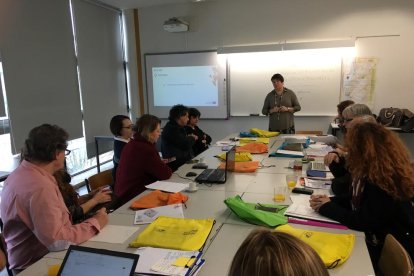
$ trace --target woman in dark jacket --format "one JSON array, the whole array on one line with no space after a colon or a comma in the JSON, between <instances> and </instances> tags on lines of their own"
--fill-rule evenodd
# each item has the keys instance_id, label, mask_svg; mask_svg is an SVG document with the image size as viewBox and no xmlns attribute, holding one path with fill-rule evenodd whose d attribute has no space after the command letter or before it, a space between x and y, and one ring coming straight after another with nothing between
<instances>
[{"instance_id":1,"label":"woman in dark jacket","mask_svg":"<svg viewBox=\"0 0 414 276\"><path fill-rule=\"evenodd\" d=\"M118 198L120 205L125 203L145 190L145 186L158 180L165 180L170 178L172 174L171 170L161 159L156 149L155 144L160 135L160 120L155 116L146 114L137 120L136 127L137 131L134 135L134 137L124 148L118 168L115 189L115 194Z\"/></svg>"},{"instance_id":2,"label":"woman in dark jacket","mask_svg":"<svg viewBox=\"0 0 414 276\"><path fill-rule=\"evenodd\" d=\"M189 134L193 134L197 136L198 138L192 147L194 155L195 156L208 149L208 147L211 143L212 140L211 137L200 129L197 124L198 124L201 114L198 109L194 108L190 108L189 111L189 120L187 125L185 128L187 135Z\"/></svg>"},{"instance_id":3,"label":"woman in dark jacket","mask_svg":"<svg viewBox=\"0 0 414 276\"><path fill-rule=\"evenodd\" d=\"M189 119L188 114L188 108L183 105L175 105L170 109L169 116L169 120L163 129L162 134L162 139L161 148L163 159L174 160L174 161L167 163L173 171L177 170L183 164L194 157L194 154L192 148L194 144L198 139L197 135L191 134L187 134L185 128Z\"/></svg>"},{"instance_id":4,"label":"woman in dark jacket","mask_svg":"<svg viewBox=\"0 0 414 276\"><path fill-rule=\"evenodd\" d=\"M352 229L365 232L367 245L374 267L376 266L383 244L386 235L390 233L394 235L413 257L414 249L407 244L407 240L403 237L400 226L409 217L401 218L401 205L414 199L414 169L410 163L409 151L395 133L376 123L360 122L354 124L348 131L345 140L345 144L348 150L346 161L347 167L352 177L352 182L349 194L345 196L337 196L330 198L326 196L318 195L311 196L310 204L313 209L325 216L338 221ZM404 234L411 233L411 240L414 232L410 227L403 230ZM410 214L411 218L414 214Z\"/></svg>"}]
</instances>

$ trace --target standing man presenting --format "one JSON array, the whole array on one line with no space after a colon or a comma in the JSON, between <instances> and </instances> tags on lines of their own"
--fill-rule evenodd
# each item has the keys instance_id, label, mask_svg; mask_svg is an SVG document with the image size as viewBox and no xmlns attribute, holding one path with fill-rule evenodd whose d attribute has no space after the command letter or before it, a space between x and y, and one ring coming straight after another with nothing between
<instances>
[{"instance_id":1,"label":"standing man presenting","mask_svg":"<svg viewBox=\"0 0 414 276\"><path fill-rule=\"evenodd\" d=\"M285 87L284 86L284 77L280 74L274 74L271 79L274 89L266 96L262 110L263 115L269 115L269 131L275 131L279 132L283 134L295 134L294 117L293 113L301 110L301 107L295 94L293 91Z\"/></svg>"}]
</instances>

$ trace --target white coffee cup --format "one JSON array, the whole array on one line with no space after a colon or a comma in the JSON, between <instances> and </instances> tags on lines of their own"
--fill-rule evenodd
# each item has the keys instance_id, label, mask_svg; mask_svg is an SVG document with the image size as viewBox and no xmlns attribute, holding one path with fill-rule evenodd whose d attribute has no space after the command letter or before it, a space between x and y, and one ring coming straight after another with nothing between
<instances>
[{"instance_id":1,"label":"white coffee cup","mask_svg":"<svg viewBox=\"0 0 414 276\"><path fill-rule=\"evenodd\" d=\"M190 182L189 185L188 191L196 191L197 189L197 183L194 182Z\"/></svg>"}]
</instances>

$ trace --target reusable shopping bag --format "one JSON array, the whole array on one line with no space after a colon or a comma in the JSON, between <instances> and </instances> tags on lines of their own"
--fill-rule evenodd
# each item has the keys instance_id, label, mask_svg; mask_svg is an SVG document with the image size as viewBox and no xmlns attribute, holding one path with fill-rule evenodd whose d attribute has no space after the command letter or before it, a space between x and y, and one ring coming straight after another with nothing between
<instances>
[{"instance_id":1,"label":"reusable shopping bag","mask_svg":"<svg viewBox=\"0 0 414 276\"><path fill-rule=\"evenodd\" d=\"M253 159L251 154L247 152L236 152L235 157L235 161L238 162L252 161ZM226 160L226 154L225 152L218 155L216 156L219 158L224 161Z\"/></svg>"},{"instance_id":2,"label":"reusable shopping bag","mask_svg":"<svg viewBox=\"0 0 414 276\"><path fill-rule=\"evenodd\" d=\"M188 196L185 195L181 193L169 193L163 192L159 190L155 190L146 195L143 196L136 200L131 204L130 209L134 210L152 208L162 206L186 202L188 200Z\"/></svg>"},{"instance_id":3,"label":"reusable shopping bag","mask_svg":"<svg viewBox=\"0 0 414 276\"><path fill-rule=\"evenodd\" d=\"M250 143L236 148L236 152L248 152L252 154L259 154L268 152L268 147L266 144L260 143Z\"/></svg>"},{"instance_id":4,"label":"reusable shopping bag","mask_svg":"<svg viewBox=\"0 0 414 276\"><path fill-rule=\"evenodd\" d=\"M269 144L270 140L269 138L261 137L253 138L245 137L243 138L239 138L239 144L242 145L248 144L251 143L258 143Z\"/></svg>"},{"instance_id":5,"label":"reusable shopping bag","mask_svg":"<svg viewBox=\"0 0 414 276\"><path fill-rule=\"evenodd\" d=\"M333 268L338 266L344 263L348 259L352 252L354 246L355 240L355 234L336 234L325 232L307 230L294 228L289 225L283 225L276 228L276 231L284 232L292 235L300 239L306 243L314 249L318 254L327 268Z\"/></svg>"},{"instance_id":6,"label":"reusable shopping bag","mask_svg":"<svg viewBox=\"0 0 414 276\"><path fill-rule=\"evenodd\" d=\"M280 134L279 132L274 132L260 129L256 128L251 128L250 131L251 133L256 134L260 137L268 137L266 138L274 137Z\"/></svg>"},{"instance_id":7,"label":"reusable shopping bag","mask_svg":"<svg viewBox=\"0 0 414 276\"><path fill-rule=\"evenodd\" d=\"M238 194L234 197L230 197L224 200L224 202L238 217L247 222L252 224L270 227L275 227L279 225L286 224L288 220L284 213L288 206L286 205L257 204L244 202Z\"/></svg>"},{"instance_id":8,"label":"reusable shopping bag","mask_svg":"<svg viewBox=\"0 0 414 276\"><path fill-rule=\"evenodd\" d=\"M257 169L259 165L259 161L248 161L244 162L235 162L230 166L227 167L227 170L230 171L244 173L248 173L255 172ZM225 169L225 163L221 163L219 167L217 168L221 169Z\"/></svg>"},{"instance_id":9,"label":"reusable shopping bag","mask_svg":"<svg viewBox=\"0 0 414 276\"><path fill-rule=\"evenodd\" d=\"M199 219L177 218L161 216L154 221L141 233L130 244L131 247L152 247L174 249L178 250L193 251L200 250L204 244L215 222L214 219Z\"/></svg>"}]
</instances>

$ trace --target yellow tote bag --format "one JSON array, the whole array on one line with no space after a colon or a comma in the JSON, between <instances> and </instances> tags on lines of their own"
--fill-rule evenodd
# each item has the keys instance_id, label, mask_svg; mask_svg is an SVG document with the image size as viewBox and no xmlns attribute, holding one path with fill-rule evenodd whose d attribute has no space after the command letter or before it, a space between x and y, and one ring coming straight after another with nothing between
<instances>
[{"instance_id":1,"label":"yellow tote bag","mask_svg":"<svg viewBox=\"0 0 414 276\"><path fill-rule=\"evenodd\" d=\"M235 161L237 162L241 162L252 161L253 159L251 153L247 152L236 152L235 157ZM224 161L226 160L226 153L222 153L218 155L216 156Z\"/></svg>"},{"instance_id":2,"label":"yellow tote bag","mask_svg":"<svg viewBox=\"0 0 414 276\"><path fill-rule=\"evenodd\" d=\"M260 137L266 137L268 138L276 136L280 134L279 132L273 132L256 128L252 128L251 130L250 128L250 132L259 136Z\"/></svg>"},{"instance_id":3,"label":"yellow tote bag","mask_svg":"<svg viewBox=\"0 0 414 276\"><path fill-rule=\"evenodd\" d=\"M294 228L287 224L276 228L276 231L284 232L292 235L300 239L306 243L314 249L318 254L327 268L333 268L339 266L347 260L351 254L354 246L355 240L355 235L351 234L334 234L325 232L313 231L301 229Z\"/></svg>"},{"instance_id":4,"label":"yellow tote bag","mask_svg":"<svg viewBox=\"0 0 414 276\"><path fill-rule=\"evenodd\" d=\"M214 219L197 219L177 218L162 216L160 216L147 227L143 232L139 234L135 240L130 243L130 247L154 247L180 250L193 251L200 250L204 244L214 224Z\"/></svg>"},{"instance_id":5,"label":"yellow tote bag","mask_svg":"<svg viewBox=\"0 0 414 276\"><path fill-rule=\"evenodd\" d=\"M239 144L242 145L248 144L251 143L258 143L269 144L270 140L269 138L262 137L258 137L256 138L239 138Z\"/></svg>"}]
</instances>

